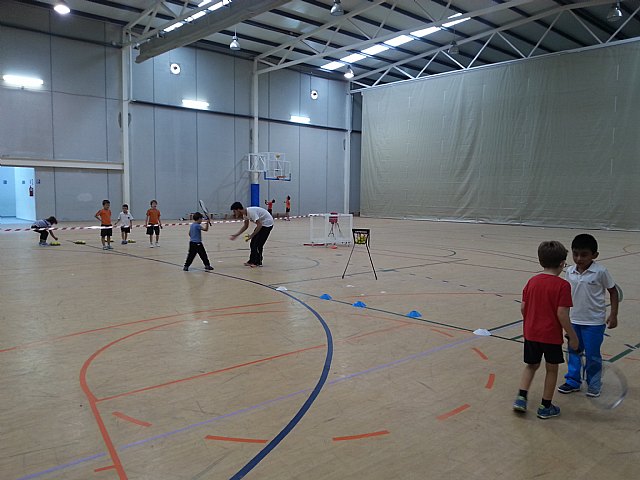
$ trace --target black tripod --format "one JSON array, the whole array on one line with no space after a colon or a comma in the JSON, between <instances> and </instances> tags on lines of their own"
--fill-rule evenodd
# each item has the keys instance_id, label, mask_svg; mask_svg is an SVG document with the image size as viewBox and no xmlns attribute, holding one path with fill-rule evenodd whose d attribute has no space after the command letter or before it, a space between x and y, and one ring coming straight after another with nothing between
<instances>
[{"instance_id":1,"label":"black tripod","mask_svg":"<svg viewBox=\"0 0 640 480\"><path fill-rule=\"evenodd\" d=\"M367 250L372 267L374 275L377 281L377 276L370 252L370 229L352 229L353 241L353 246L343 273L341 278L344 279L350 260L356 245L366 245Z\"/></svg>"}]
</instances>

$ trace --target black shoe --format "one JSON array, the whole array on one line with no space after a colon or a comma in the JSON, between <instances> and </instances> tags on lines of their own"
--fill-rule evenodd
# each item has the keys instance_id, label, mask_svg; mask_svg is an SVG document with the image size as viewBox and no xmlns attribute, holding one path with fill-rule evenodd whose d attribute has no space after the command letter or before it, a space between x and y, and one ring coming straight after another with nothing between
<instances>
[{"instance_id":1,"label":"black shoe","mask_svg":"<svg viewBox=\"0 0 640 480\"><path fill-rule=\"evenodd\" d=\"M185 266L183 267L183 271L189 271L189 267Z\"/></svg>"},{"instance_id":2,"label":"black shoe","mask_svg":"<svg viewBox=\"0 0 640 480\"><path fill-rule=\"evenodd\" d=\"M204 267L205 270L210 271L214 270L214 268L212 266L208 265Z\"/></svg>"}]
</instances>

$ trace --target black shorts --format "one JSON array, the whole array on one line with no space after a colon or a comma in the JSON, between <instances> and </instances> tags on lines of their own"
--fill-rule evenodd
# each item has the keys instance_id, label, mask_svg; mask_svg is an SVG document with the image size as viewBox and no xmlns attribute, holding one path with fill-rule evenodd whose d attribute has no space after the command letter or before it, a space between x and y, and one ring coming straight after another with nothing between
<instances>
[{"instance_id":1,"label":"black shorts","mask_svg":"<svg viewBox=\"0 0 640 480\"><path fill-rule=\"evenodd\" d=\"M153 235L154 233L157 235L159 235L160 231L160 227L157 225L153 226L148 226L146 232L147 235Z\"/></svg>"},{"instance_id":2,"label":"black shorts","mask_svg":"<svg viewBox=\"0 0 640 480\"><path fill-rule=\"evenodd\" d=\"M121 229L122 232L125 233L130 233L131 229L131 227L126 227L122 226Z\"/></svg>"},{"instance_id":3,"label":"black shorts","mask_svg":"<svg viewBox=\"0 0 640 480\"><path fill-rule=\"evenodd\" d=\"M525 338L524 347L524 363L529 364L539 364L544 355L545 362L549 364L561 364L565 362L562 347L562 345L545 343L526 340Z\"/></svg>"},{"instance_id":4,"label":"black shorts","mask_svg":"<svg viewBox=\"0 0 640 480\"><path fill-rule=\"evenodd\" d=\"M286 208L286 213L290 213L290 208Z\"/></svg>"},{"instance_id":5,"label":"black shorts","mask_svg":"<svg viewBox=\"0 0 640 480\"><path fill-rule=\"evenodd\" d=\"M112 229L110 225L107 225L108 228L105 228L101 229L100 237L108 237L112 236ZM104 227L106 225L100 225Z\"/></svg>"}]
</instances>

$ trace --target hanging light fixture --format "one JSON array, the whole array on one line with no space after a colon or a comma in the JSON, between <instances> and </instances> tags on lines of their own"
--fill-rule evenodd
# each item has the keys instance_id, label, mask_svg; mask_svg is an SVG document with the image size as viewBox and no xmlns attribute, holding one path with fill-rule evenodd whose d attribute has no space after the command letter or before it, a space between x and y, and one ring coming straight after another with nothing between
<instances>
[{"instance_id":1,"label":"hanging light fixture","mask_svg":"<svg viewBox=\"0 0 640 480\"><path fill-rule=\"evenodd\" d=\"M349 66L344 74L344 77L348 79L352 79L355 75L351 67Z\"/></svg>"},{"instance_id":2,"label":"hanging light fixture","mask_svg":"<svg viewBox=\"0 0 640 480\"><path fill-rule=\"evenodd\" d=\"M333 16L340 16L344 15L344 11L342 6L340 0L334 0L334 3L330 10L330 14Z\"/></svg>"},{"instance_id":3,"label":"hanging light fixture","mask_svg":"<svg viewBox=\"0 0 640 480\"><path fill-rule=\"evenodd\" d=\"M57 0L54 5L54 10L58 13L62 15L64 15L69 14L71 10L67 4L64 0Z\"/></svg>"},{"instance_id":4,"label":"hanging light fixture","mask_svg":"<svg viewBox=\"0 0 640 480\"><path fill-rule=\"evenodd\" d=\"M232 38L232 40L229 46L230 49L236 51L241 50L241 47L239 43L237 35L237 32L234 28L234 34Z\"/></svg>"},{"instance_id":5,"label":"hanging light fixture","mask_svg":"<svg viewBox=\"0 0 640 480\"><path fill-rule=\"evenodd\" d=\"M459 53L459 48L457 43L454 39L448 49L448 53L451 55L458 55Z\"/></svg>"},{"instance_id":6,"label":"hanging light fixture","mask_svg":"<svg viewBox=\"0 0 640 480\"><path fill-rule=\"evenodd\" d=\"M607 21L611 23L613 23L619 21L622 17L623 16L622 12L620 8L620 1L618 0L616 3L616 5L612 7L607 16Z\"/></svg>"}]
</instances>

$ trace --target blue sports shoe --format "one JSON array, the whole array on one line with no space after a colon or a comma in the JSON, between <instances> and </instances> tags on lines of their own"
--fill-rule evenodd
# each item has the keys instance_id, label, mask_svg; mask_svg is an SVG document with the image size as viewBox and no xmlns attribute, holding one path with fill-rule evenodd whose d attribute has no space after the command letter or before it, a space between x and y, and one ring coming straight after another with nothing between
<instances>
[{"instance_id":1,"label":"blue sports shoe","mask_svg":"<svg viewBox=\"0 0 640 480\"><path fill-rule=\"evenodd\" d=\"M526 412L527 408L527 399L521 395L517 396L513 404L513 410L519 412Z\"/></svg>"},{"instance_id":2,"label":"blue sports shoe","mask_svg":"<svg viewBox=\"0 0 640 480\"><path fill-rule=\"evenodd\" d=\"M552 404L551 406L547 408L542 405L538 408L537 413L537 417L541 419L546 419L560 415L560 408Z\"/></svg>"},{"instance_id":3,"label":"blue sports shoe","mask_svg":"<svg viewBox=\"0 0 640 480\"><path fill-rule=\"evenodd\" d=\"M564 383L557 388L558 392L562 393L563 394L567 394L580 391L580 387L575 387L568 383Z\"/></svg>"},{"instance_id":4,"label":"blue sports shoe","mask_svg":"<svg viewBox=\"0 0 640 480\"><path fill-rule=\"evenodd\" d=\"M600 396L601 392L599 387L589 386L586 395L587 397L596 398Z\"/></svg>"}]
</instances>

